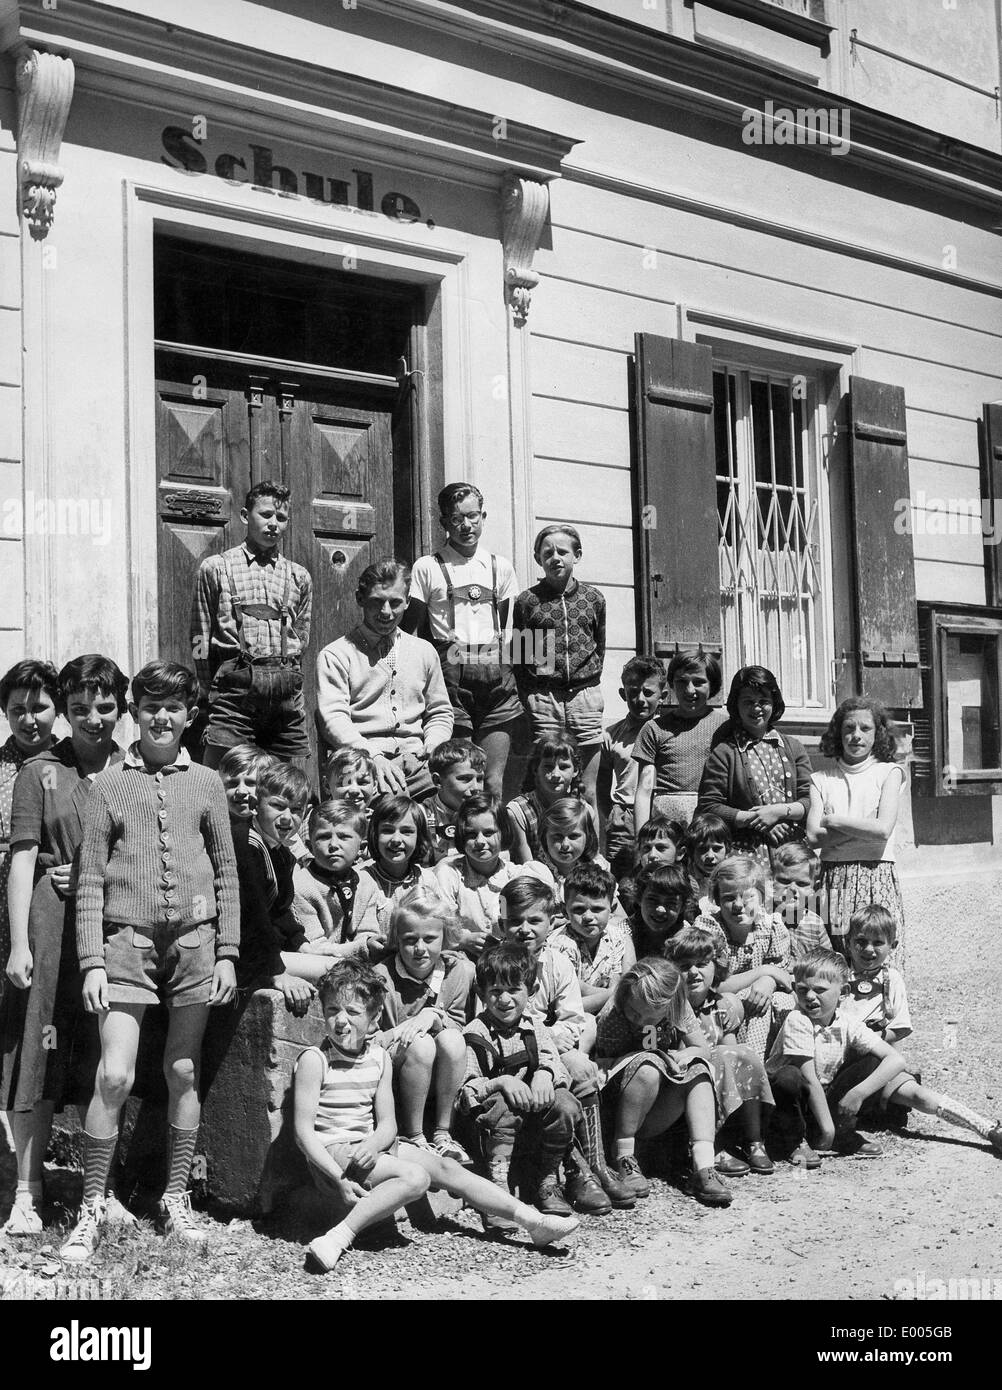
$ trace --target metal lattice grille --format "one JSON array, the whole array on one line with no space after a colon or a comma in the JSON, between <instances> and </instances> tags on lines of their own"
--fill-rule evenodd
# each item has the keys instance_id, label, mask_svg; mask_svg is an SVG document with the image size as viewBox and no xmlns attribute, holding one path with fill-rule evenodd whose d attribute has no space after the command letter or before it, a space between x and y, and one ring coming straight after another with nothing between
<instances>
[{"instance_id":1,"label":"metal lattice grille","mask_svg":"<svg viewBox=\"0 0 1002 1390\"><path fill-rule=\"evenodd\" d=\"M751 662L767 666L775 673L790 708L817 709L827 703L823 602L822 531L818 453L815 444L813 390L808 379L729 369L714 372L715 426L721 598L725 662L731 671Z\"/></svg>"}]
</instances>

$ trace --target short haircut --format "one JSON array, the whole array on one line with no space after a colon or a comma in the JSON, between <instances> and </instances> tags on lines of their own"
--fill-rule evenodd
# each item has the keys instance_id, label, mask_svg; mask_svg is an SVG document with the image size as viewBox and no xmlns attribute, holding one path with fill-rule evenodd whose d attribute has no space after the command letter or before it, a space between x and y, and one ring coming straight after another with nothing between
<instances>
[{"instance_id":1,"label":"short haircut","mask_svg":"<svg viewBox=\"0 0 1002 1390\"><path fill-rule=\"evenodd\" d=\"M677 678L691 676L706 677L709 687L709 694L711 698L719 693L722 683L722 670L719 658L715 654L701 652L695 653L676 653L669 663L667 671L667 683L672 686Z\"/></svg>"},{"instance_id":2,"label":"short haircut","mask_svg":"<svg viewBox=\"0 0 1002 1390\"><path fill-rule=\"evenodd\" d=\"M554 735L541 737L535 744L527 766L524 785L528 790L534 790L536 777L543 759L556 760L566 758L572 763L575 775L572 784L572 790L577 796L583 793L581 756L577 743L571 736Z\"/></svg>"},{"instance_id":3,"label":"short haircut","mask_svg":"<svg viewBox=\"0 0 1002 1390\"><path fill-rule=\"evenodd\" d=\"M34 695L44 691L56 705L59 697L59 673L52 663L34 659L24 659L13 665L0 680L0 706L5 712L14 691L23 689Z\"/></svg>"},{"instance_id":4,"label":"short haircut","mask_svg":"<svg viewBox=\"0 0 1002 1390\"><path fill-rule=\"evenodd\" d=\"M127 705L128 679L115 662L101 654L88 654L76 658L67 663L59 673L57 706L62 714L66 713L69 696L78 691L84 691L92 697L101 694L114 697L120 715L125 713Z\"/></svg>"},{"instance_id":5,"label":"short haircut","mask_svg":"<svg viewBox=\"0 0 1002 1390\"><path fill-rule=\"evenodd\" d=\"M846 717L854 711L867 710L872 716L875 730L872 754L878 761L891 762L895 761L896 741L891 729L887 710L881 702L867 697L849 697L838 706L820 740L820 751L826 757L841 758L843 754L842 741L842 729Z\"/></svg>"},{"instance_id":6,"label":"short haircut","mask_svg":"<svg viewBox=\"0 0 1002 1390\"><path fill-rule=\"evenodd\" d=\"M447 485L438 493L437 502L440 517L446 519L457 505L472 496L476 499L480 507L484 507L484 496L480 489L472 484L464 482L456 482Z\"/></svg>"},{"instance_id":7,"label":"short haircut","mask_svg":"<svg viewBox=\"0 0 1002 1390\"><path fill-rule=\"evenodd\" d=\"M461 852L466 841L470 837L472 821L479 816L490 815L494 817L500 834L500 847L505 850L511 846L511 827L509 817L503 814L500 801L489 792L475 792L464 799L456 815L455 824L455 848Z\"/></svg>"},{"instance_id":8,"label":"short haircut","mask_svg":"<svg viewBox=\"0 0 1002 1390\"><path fill-rule=\"evenodd\" d=\"M805 840L789 840L778 846L771 851L771 864L773 871L780 868L792 869L802 865L807 865L811 867L812 873L816 872L818 865L817 857Z\"/></svg>"},{"instance_id":9,"label":"short haircut","mask_svg":"<svg viewBox=\"0 0 1002 1390\"><path fill-rule=\"evenodd\" d=\"M723 883L747 883L756 889L764 896L766 888L766 872L760 861L753 856L742 854L731 854L715 865L710 877L709 886L710 894L715 902L720 902L719 886Z\"/></svg>"},{"instance_id":10,"label":"short haircut","mask_svg":"<svg viewBox=\"0 0 1002 1390\"><path fill-rule=\"evenodd\" d=\"M487 761L485 751L477 745L457 739L451 739L437 746L430 755L428 761L429 772L439 777L451 768L469 763L474 770L482 773L486 772Z\"/></svg>"},{"instance_id":11,"label":"short haircut","mask_svg":"<svg viewBox=\"0 0 1002 1390\"><path fill-rule=\"evenodd\" d=\"M897 924L893 916L884 905L876 903L870 903L859 908L851 915L846 939L850 941L864 929L879 933L887 945L893 945L897 939L898 931Z\"/></svg>"},{"instance_id":12,"label":"short haircut","mask_svg":"<svg viewBox=\"0 0 1002 1390\"><path fill-rule=\"evenodd\" d=\"M259 801L266 796L278 796L288 801L291 806L305 810L311 798L311 788L309 779L304 771L294 764L276 759L257 776L257 793Z\"/></svg>"},{"instance_id":13,"label":"short haircut","mask_svg":"<svg viewBox=\"0 0 1002 1390\"><path fill-rule=\"evenodd\" d=\"M372 967L355 957L344 957L338 959L319 983L318 990L321 1005L325 1011L335 1004L351 998L357 998L363 1003L370 1018L375 1018L382 1010L388 988L387 982Z\"/></svg>"},{"instance_id":14,"label":"short haircut","mask_svg":"<svg viewBox=\"0 0 1002 1390\"><path fill-rule=\"evenodd\" d=\"M452 905L437 893L419 885L402 894L394 903L391 909L386 936L386 944L396 949L399 945L399 938L405 923L410 920L425 922L433 921L441 923L444 949L452 948L459 939L461 928L457 915Z\"/></svg>"},{"instance_id":15,"label":"short haircut","mask_svg":"<svg viewBox=\"0 0 1002 1390\"><path fill-rule=\"evenodd\" d=\"M585 832L585 844L581 858L590 861L598 852L599 843L594 821L588 804L578 797L560 797L546 810L540 820L539 829L540 842L545 854L548 834L552 831L576 830Z\"/></svg>"},{"instance_id":16,"label":"short haircut","mask_svg":"<svg viewBox=\"0 0 1002 1390\"><path fill-rule=\"evenodd\" d=\"M339 749L330 756L326 764L326 775L328 783L334 789L333 779L359 767L364 767L375 780L376 769L374 757L367 748L351 745Z\"/></svg>"},{"instance_id":17,"label":"short haircut","mask_svg":"<svg viewBox=\"0 0 1002 1390\"><path fill-rule=\"evenodd\" d=\"M539 907L552 916L556 907L554 892L551 886L533 875L523 874L509 881L500 891L502 921Z\"/></svg>"},{"instance_id":18,"label":"short haircut","mask_svg":"<svg viewBox=\"0 0 1002 1390\"><path fill-rule=\"evenodd\" d=\"M659 1010L664 1009L666 1023L677 1024L681 1016L686 999L682 975L673 963L663 958L645 957L624 973L617 984L614 995L615 1005L621 1012L627 1003L635 1001Z\"/></svg>"},{"instance_id":19,"label":"short haircut","mask_svg":"<svg viewBox=\"0 0 1002 1390\"><path fill-rule=\"evenodd\" d=\"M411 574L410 566L405 562L391 558L386 558L367 566L359 577L356 589L356 602L360 603L369 596L374 589L381 587L391 587L402 581L405 589L409 589Z\"/></svg>"},{"instance_id":20,"label":"short haircut","mask_svg":"<svg viewBox=\"0 0 1002 1390\"><path fill-rule=\"evenodd\" d=\"M664 947L665 957L679 967L687 963L704 964L712 960L715 966L714 985L721 983L730 972L730 956L726 939L722 931L718 929L709 930L697 925L686 925L675 935L669 938Z\"/></svg>"},{"instance_id":21,"label":"short haircut","mask_svg":"<svg viewBox=\"0 0 1002 1390\"><path fill-rule=\"evenodd\" d=\"M666 674L664 665L658 658L644 655L639 655L630 659L623 668L621 674L621 680L624 686L629 681L635 681L641 685L650 679L656 679L660 686L664 687L666 683Z\"/></svg>"},{"instance_id":22,"label":"short haircut","mask_svg":"<svg viewBox=\"0 0 1002 1390\"><path fill-rule=\"evenodd\" d=\"M232 746L225 751L216 769L222 781L243 774L253 774L256 780L270 765L274 760L272 755L265 752L253 744L245 743Z\"/></svg>"},{"instance_id":23,"label":"short haircut","mask_svg":"<svg viewBox=\"0 0 1002 1390\"><path fill-rule=\"evenodd\" d=\"M535 980L536 964L526 947L510 942L503 942L485 949L477 963L475 976L477 993L482 999L490 989L501 989L510 990L525 987L531 989Z\"/></svg>"},{"instance_id":24,"label":"short haircut","mask_svg":"<svg viewBox=\"0 0 1002 1390\"><path fill-rule=\"evenodd\" d=\"M384 826L395 823L408 815L412 815L417 831L417 843L415 852L410 861L411 866L424 863L430 856L432 847L427 818L422 805L404 794L384 794L377 799L373 805L368 825L367 844L371 858L378 864L378 836Z\"/></svg>"},{"instance_id":25,"label":"short haircut","mask_svg":"<svg viewBox=\"0 0 1002 1390\"><path fill-rule=\"evenodd\" d=\"M574 526L566 523L554 523L542 528L535 538L533 546L533 554L535 559L539 561L542 545L549 536L556 534L566 535L571 541L576 554L580 555L582 551L581 539L578 531Z\"/></svg>"},{"instance_id":26,"label":"short haircut","mask_svg":"<svg viewBox=\"0 0 1002 1390\"><path fill-rule=\"evenodd\" d=\"M768 726L770 730L781 720L785 711L785 702L776 678L772 672L763 666L752 665L741 668L732 679L726 705L732 729L739 731L742 727L738 709L739 698L742 690L747 688L757 693L768 697L772 706L772 713Z\"/></svg>"},{"instance_id":27,"label":"short haircut","mask_svg":"<svg viewBox=\"0 0 1002 1390\"><path fill-rule=\"evenodd\" d=\"M636 896L638 905L646 893L656 893L663 897L679 898L683 903L689 898L691 890L688 873L684 867L676 863L671 865L657 864L644 869L636 878Z\"/></svg>"},{"instance_id":28,"label":"short haircut","mask_svg":"<svg viewBox=\"0 0 1002 1390\"><path fill-rule=\"evenodd\" d=\"M681 821L672 819L662 815L652 815L636 834L636 847L638 851L662 836L671 839L677 849L684 852L687 842L687 828Z\"/></svg>"},{"instance_id":29,"label":"short haircut","mask_svg":"<svg viewBox=\"0 0 1002 1390\"><path fill-rule=\"evenodd\" d=\"M190 711L197 706L199 697L199 685L194 672L180 663L156 659L141 667L131 681L131 693L133 702L138 705L145 697L181 699Z\"/></svg>"},{"instance_id":30,"label":"short haircut","mask_svg":"<svg viewBox=\"0 0 1002 1390\"><path fill-rule=\"evenodd\" d=\"M366 838L367 826L367 815L345 799L334 797L325 800L314 808L309 818L309 835L311 839L321 826L335 827L345 825L356 833L363 842Z\"/></svg>"},{"instance_id":31,"label":"short haircut","mask_svg":"<svg viewBox=\"0 0 1002 1390\"><path fill-rule=\"evenodd\" d=\"M792 975L795 982L802 983L810 974L817 974L833 983L837 982L843 987L849 980L849 967L844 957L833 951L818 948L810 951L792 964Z\"/></svg>"},{"instance_id":32,"label":"short haircut","mask_svg":"<svg viewBox=\"0 0 1002 1390\"><path fill-rule=\"evenodd\" d=\"M565 906L575 894L588 897L601 897L613 904L616 894L616 880L610 872L594 862L581 860L572 867L564 880L563 897Z\"/></svg>"},{"instance_id":33,"label":"short haircut","mask_svg":"<svg viewBox=\"0 0 1002 1390\"><path fill-rule=\"evenodd\" d=\"M247 511L251 511L257 500L263 497L272 498L277 504L289 506L291 494L290 490L286 485L269 480L263 480L252 487L246 494L244 506Z\"/></svg>"},{"instance_id":34,"label":"short haircut","mask_svg":"<svg viewBox=\"0 0 1002 1390\"><path fill-rule=\"evenodd\" d=\"M694 817L689 826L686 837L686 844L690 858L713 842L723 843L726 851L730 850L733 840L732 830L723 819L712 813L705 813Z\"/></svg>"}]
</instances>

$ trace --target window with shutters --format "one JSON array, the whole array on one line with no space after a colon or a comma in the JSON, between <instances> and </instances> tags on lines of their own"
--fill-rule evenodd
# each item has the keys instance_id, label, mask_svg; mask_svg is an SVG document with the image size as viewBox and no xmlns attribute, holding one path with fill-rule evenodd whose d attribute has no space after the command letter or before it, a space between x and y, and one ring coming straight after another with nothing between
<instances>
[{"instance_id":1,"label":"window with shutters","mask_svg":"<svg viewBox=\"0 0 1002 1390\"><path fill-rule=\"evenodd\" d=\"M820 444L825 432L817 382L811 376L783 374L717 362L713 372L714 423L722 632L725 666L730 672L745 664L761 664L774 671L783 692L789 716L816 719L832 706L831 679L832 626L830 612L831 578L827 487Z\"/></svg>"}]
</instances>

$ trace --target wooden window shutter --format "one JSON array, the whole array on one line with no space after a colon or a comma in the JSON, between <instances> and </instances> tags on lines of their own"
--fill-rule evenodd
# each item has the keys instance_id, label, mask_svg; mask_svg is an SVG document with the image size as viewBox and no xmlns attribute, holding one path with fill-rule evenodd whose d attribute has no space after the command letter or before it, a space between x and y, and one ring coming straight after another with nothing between
<instances>
[{"instance_id":1,"label":"wooden window shutter","mask_svg":"<svg viewBox=\"0 0 1002 1390\"><path fill-rule=\"evenodd\" d=\"M637 469L637 603L640 649L669 658L677 650L721 651L720 593L713 415L713 353L708 346L647 334L635 335L634 391Z\"/></svg>"},{"instance_id":2,"label":"wooden window shutter","mask_svg":"<svg viewBox=\"0 0 1002 1390\"><path fill-rule=\"evenodd\" d=\"M880 700L893 709L921 708L922 696L912 540L909 528L900 527L900 516L911 518L910 502L903 514L900 499L910 499L904 388L854 376L850 378L852 532L856 565L856 659L861 693Z\"/></svg>"},{"instance_id":3,"label":"wooden window shutter","mask_svg":"<svg viewBox=\"0 0 1002 1390\"><path fill-rule=\"evenodd\" d=\"M992 529L995 517L1002 517L1002 404L985 404L980 429L982 500L990 505L987 516L992 519ZM991 534L985 536L985 573L987 606L1002 606L1002 547L991 543Z\"/></svg>"}]
</instances>

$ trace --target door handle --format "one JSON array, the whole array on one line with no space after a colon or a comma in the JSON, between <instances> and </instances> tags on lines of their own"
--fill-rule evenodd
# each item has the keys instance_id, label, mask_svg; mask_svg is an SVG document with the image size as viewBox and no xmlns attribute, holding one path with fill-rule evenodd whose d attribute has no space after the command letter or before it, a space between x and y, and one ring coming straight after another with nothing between
<instances>
[{"instance_id":1,"label":"door handle","mask_svg":"<svg viewBox=\"0 0 1002 1390\"><path fill-rule=\"evenodd\" d=\"M653 595L655 598L659 597L659 585L664 579L664 575L660 572L655 572L650 577L653 590Z\"/></svg>"}]
</instances>

